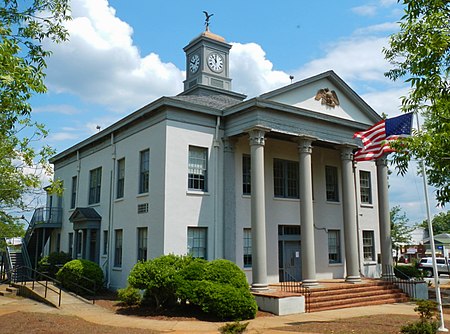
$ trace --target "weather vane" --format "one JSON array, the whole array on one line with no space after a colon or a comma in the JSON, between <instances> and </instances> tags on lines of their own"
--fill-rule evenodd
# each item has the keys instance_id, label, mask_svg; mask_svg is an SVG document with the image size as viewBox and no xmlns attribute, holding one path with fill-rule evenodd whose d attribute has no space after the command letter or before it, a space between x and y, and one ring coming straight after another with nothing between
<instances>
[{"instance_id":1,"label":"weather vane","mask_svg":"<svg viewBox=\"0 0 450 334\"><path fill-rule=\"evenodd\" d=\"M208 12L207 11L203 11L203 12L205 15L206 16L205 23L206 28L205 29L207 32L209 29L210 18L215 14L208 14Z\"/></svg>"}]
</instances>

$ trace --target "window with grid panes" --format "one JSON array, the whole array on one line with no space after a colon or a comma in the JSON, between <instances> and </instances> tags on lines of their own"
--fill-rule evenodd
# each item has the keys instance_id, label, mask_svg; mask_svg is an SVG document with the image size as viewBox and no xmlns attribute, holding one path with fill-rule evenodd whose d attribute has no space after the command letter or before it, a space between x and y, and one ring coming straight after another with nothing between
<instances>
[{"instance_id":1,"label":"window with grid panes","mask_svg":"<svg viewBox=\"0 0 450 334\"><path fill-rule=\"evenodd\" d=\"M252 242L251 229L247 228L244 229L243 240L243 258L244 268L248 268L252 267Z\"/></svg>"},{"instance_id":2,"label":"window with grid panes","mask_svg":"<svg viewBox=\"0 0 450 334\"><path fill-rule=\"evenodd\" d=\"M137 260L140 261L146 261L147 259L147 231L148 233L147 227L141 227L143 228L138 228L138 255Z\"/></svg>"},{"instance_id":3,"label":"window with grid panes","mask_svg":"<svg viewBox=\"0 0 450 334\"><path fill-rule=\"evenodd\" d=\"M337 263L341 263L341 257L340 236L340 230L328 230L328 245L329 263L332 264Z\"/></svg>"},{"instance_id":4,"label":"window with grid panes","mask_svg":"<svg viewBox=\"0 0 450 334\"><path fill-rule=\"evenodd\" d=\"M333 166L325 166L326 184L326 197L327 201L337 202L339 201L338 184L338 172L337 167Z\"/></svg>"},{"instance_id":5,"label":"window with grid panes","mask_svg":"<svg viewBox=\"0 0 450 334\"><path fill-rule=\"evenodd\" d=\"M91 204L95 204L100 202L101 185L102 169L101 167L95 169L90 171L89 195L89 199L88 203Z\"/></svg>"},{"instance_id":6,"label":"window with grid panes","mask_svg":"<svg viewBox=\"0 0 450 334\"><path fill-rule=\"evenodd\" d=\"M371 179L371 173L368 171L361 171L359 172L360 180L360 199L362 204L372 204L372 200Z\"/></svg>"},{"instance_id":7,"label":"window with grid panes","mask_svg":"<svg viewBox=\"0 0 450 334\"><path fill-rule=\"evenodd\" d=\"M188 227L188 254L196 258L200 258L207 259L206 244L207 246L207 228L199 227Z\"/></svg>"},{"instance_id":8,"label":"window with grid panes","mask_svg":"<svg viewBox=\"0 0 450 334\"><path fill-rule=\"evenodd\" d=\"M117 189L116 198L122 198L124 195L124 191L125 171L125 158L124 158L117 160Z\"/></svg>"},{"instance_id":9,"label":"window with grid panes","mask_svg":"<svg viewBox=\"0 0 450 334\"><path fill-rule=\"evenodd\" d=\"M273 171L274 185L274 197L291 198L299 198L299 167L298 162L278 159L274 159Z\"/></svg>"},{"instance_id":10,"label":"window with grid panes","mask_svg":"<svg viewBox=\"0 0 450 334\"><path fill-rule=\"evenodd\" d=\"M139 189L139 193L147 193L149 190L149 149L140 152L140 164Z\"/></svg>"},{"instance_id":11,"label":"window with grid panes","mask_svg":"<svg viewBox=\"0 0 450 334\"><path fill-rule=\"evenodd\" d=\"M188 190L194 190L207 191L207 158L208 152L207 148L197 147L193 146L189 146L188 169Z\"/></svg>"},{"instance_id":12,"label":"window with grid panes","mask_svg":"<svg viewBox=\"0 0 450 334\"><path fill-rule=\"evenodd\" d=\"M123 241L123 230L121 229L117 229L119 230L115 230L115 240L114 251L115 249L114 256L114 267L121 267L122 265L122 261Z\"/></svg>"},{"instance_id":13,"label":"window with grid panes","mask_svg":"<svg viewBox=\"0 0 450 334\"><path fill-rule=\"evenodd\" d=\"M363 252L364 260L367 261L375 261L375 256L374 235L374 231L363 231Z\"/></svg>"},{"instance_id":14,"label":"window with grid panes","mask_svg":"<svg viewBox=\"0 0 450 334\"><path fill-rule=\"evenodd\" d=\"M250 195L251 193L251 162L250 155L243 154L242 159L242 184L243 194L246 195Z\"/></svg>"},{"instance_id":15,"label":"window with grid panes","mask_svg":"<svg viewBox=\"0 0 450 334\"><path fill-rule=\"evenodd\" d=\"M76 204L77 185L77 176L73 176L72 178L71 193L71 204L70 208L72 209L75 208Z\"/></svg>"}]
</instances>

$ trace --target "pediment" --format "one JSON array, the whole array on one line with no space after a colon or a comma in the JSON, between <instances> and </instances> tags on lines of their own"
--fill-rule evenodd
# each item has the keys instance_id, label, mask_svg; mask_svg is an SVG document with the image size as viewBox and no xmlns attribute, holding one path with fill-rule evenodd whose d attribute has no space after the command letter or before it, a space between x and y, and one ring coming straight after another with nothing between
<instances>
[{"instance_id":1,"label":"pediment","mask_svg":"<svg viewBox=\"0 0 450 334\"><path fill-rule=\"evenodd\" d=\"M371 125L381 120L381 117L333 71L328 71L323 73L292 84L262 95L260 97L267 100L292 106L327 115Z\"/></svg>"},{"instance_id":2,"label":"pediment","mask_svg":"<svg viewBox=\"0 0 450 334\"><path fill-rule=\"evenodd\" d=\"M101 217L94 208L82 208L80 207L75 209L71 216L69 217L69 221L73 223L74 222L78 222L87 221L94 222L101 221Z\"/></svg>"}]
</instances>

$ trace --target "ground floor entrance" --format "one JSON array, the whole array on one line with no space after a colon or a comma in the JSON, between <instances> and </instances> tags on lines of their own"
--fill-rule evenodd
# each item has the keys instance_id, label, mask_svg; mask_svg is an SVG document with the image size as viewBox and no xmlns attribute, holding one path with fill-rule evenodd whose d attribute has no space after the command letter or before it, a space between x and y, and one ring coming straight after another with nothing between
<instances>
[{"instance_id":1,"label":"ground floor entrance","mask_svg":"<svg viewBox=\"0 0 450 334\"><path fill-rule=\"evenodd\" d=\"M292 281L301 281L302 279L301 267L300 226L292 225L279 225L278 230L279 258L279 282Z\"/></svg>"}]
</instances>

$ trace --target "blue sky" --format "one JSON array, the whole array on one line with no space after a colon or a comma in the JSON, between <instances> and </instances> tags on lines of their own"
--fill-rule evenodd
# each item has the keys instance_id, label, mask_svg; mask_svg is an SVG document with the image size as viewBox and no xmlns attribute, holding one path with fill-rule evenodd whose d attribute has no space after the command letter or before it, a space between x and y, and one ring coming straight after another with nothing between
<instances>
[{"instance_id":1,"label":"blue sky","mask_svg":"<svg viewBox=\"0 0 450 334\"><path fill-rule=\"evenodd\" d=\"M294 81L332 69L342 78L378 112L394 116L399 114L400 96L407 93L407 87L400 82L394 83L383 77L390 65L384 60L381 50L387 44L388 36L396 31L403 10L396 0L320 1L286 0L275 2L270 1L160 0L72 0L72 21L67 24L71 41L61 44L47 46L54 52L48 63L46 83L49 89L48 94L34 97L32 103L35 119L46 124L51 133L45 141L60 152L95 133L98 125L102 129L140 107L162 96L172 96L181 92L185 73L185 55L182 49L204 30L204 10L214 14L210 26L211 31L222 36L233 45L230 55L230 75L233 79L233 90L253 97L290 83L289 75L294 75ZM390 206L400 205L412 223L425 219L426 210L423 204L423 186L412 170L404 179L394 175L390 179ZM432 202L432 214L439 211Z\"/></svg>"}]
</instances>

